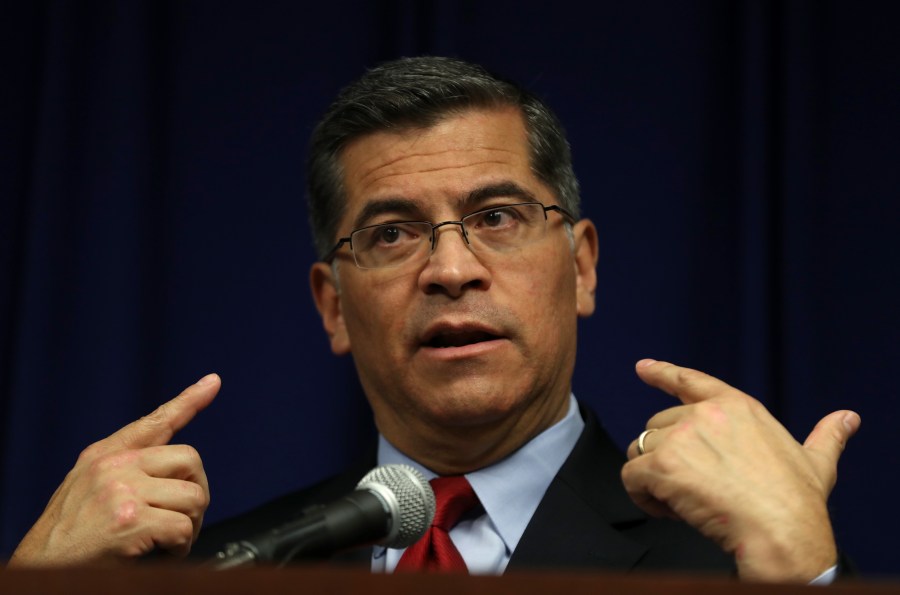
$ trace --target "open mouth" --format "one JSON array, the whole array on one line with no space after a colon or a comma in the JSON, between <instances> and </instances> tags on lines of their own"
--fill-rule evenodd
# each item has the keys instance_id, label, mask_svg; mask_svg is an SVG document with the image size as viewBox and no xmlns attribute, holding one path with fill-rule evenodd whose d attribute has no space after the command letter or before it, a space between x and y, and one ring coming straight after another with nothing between
<instances>
[{"instance_id":1,"label":"open mouth","mask_svg":"<svg viewBox=\"0 0 900 595\"><path fill-rule=\"evenodd\" d=\"M445 331L437 333L425 342L425 346L435 348L443 348L460 347L495 340L501 337L488 332L473 330L469 331L461 330L459 331Z\"/></svg>"}]
</instances>

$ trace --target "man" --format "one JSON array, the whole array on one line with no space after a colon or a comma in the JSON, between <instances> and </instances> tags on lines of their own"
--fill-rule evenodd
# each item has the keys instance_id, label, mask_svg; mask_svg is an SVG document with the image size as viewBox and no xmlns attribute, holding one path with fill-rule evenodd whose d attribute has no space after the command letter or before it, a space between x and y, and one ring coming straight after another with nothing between
<instances>
[{"instance_id":1,"label":"man","mask_svg":"<svg viewBox=\"0 0 900 595\"><path fill-rule=\"evenodd\" d=\"M725 569L734 564L741 579L806 582L833 573L838 557L826 507L841 450L860 424L858 415L844 410L825 416L801 446L756 400L703 373L652 360L637 362L637 375L683 402L650 418L645 432L620 456L589 411L579 408L571 390L578 318L593 313L598 239L592 222L580 218L578 189L562 129L549 109L528 93L467 63L439 58L415 58L385 64L345 89L320 122L312 138L309 178L311 218L320 259L311 270L311 287L334 353L351 353L381 436L377 454L349 472L313 488L287 497L205 533L201 551L289 520L309 504L325 501L351 488L368 466L405 461L433 476L466 476L480 504L449 532L469 571L494 573L525 566L566 566L626 569ZM136 558L157 548L185 555L198 536L209 493L199 456L189 447L168 445L171 436L212 400L221 382L211 374L153 413L87 448L11 559L11 565L63 564ZM403 564L401 551L377 549L363 554L374 569L390 571Z\"/></svg>"}]
</instances>

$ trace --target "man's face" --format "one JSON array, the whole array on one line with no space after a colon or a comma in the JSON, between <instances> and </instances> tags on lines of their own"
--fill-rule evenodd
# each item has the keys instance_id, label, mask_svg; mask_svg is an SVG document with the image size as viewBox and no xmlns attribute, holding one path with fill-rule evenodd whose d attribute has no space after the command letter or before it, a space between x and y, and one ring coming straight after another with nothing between
<instances>
[{"instance_id":1,"label":"man's face","mask_svg":"<svg viewBox=\"0 0 900 595\"><path fill-rule=\"evenodd\" d=\"M503 456L565 415L575 357L577 316L592 313L595 281L596 238L593 226L586 219L575 226L575 250L559 213L549 212L546 235L535 242L506 253L473 252L466 245L457 225L438 228L435 248L427 261L388 269L358 269L347 246L338 255L339 279L333 279L330 267L317 262L311 276L315 296L335 353L351 352L381 433L402 451L424 463L464 440L472 445L472 453L455 452L461 466L481 465ZM430 128L370 134L348 144L341 156L348 205L338 231L342 238L358 227L401 220L456 221L473 211L494 205L536 200L548 205L558 204L553 194L530 170L526 132L518 109L475 110L449 117ZM432 461L433 468L454 466Z\"/></svg>"}]
</instances>

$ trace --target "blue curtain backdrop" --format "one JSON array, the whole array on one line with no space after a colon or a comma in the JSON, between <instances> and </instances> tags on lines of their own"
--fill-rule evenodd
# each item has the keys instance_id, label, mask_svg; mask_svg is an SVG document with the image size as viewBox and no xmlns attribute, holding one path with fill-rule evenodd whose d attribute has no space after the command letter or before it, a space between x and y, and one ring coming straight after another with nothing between
<instances>
[{"instance_id":1,"label":"blue curtain backdrop","mask_svg":"<svg viewBox=\"0 0 900 595\"><path fill-rule=\"evenodd\" d=\"M708 371L757 396L802 440L820 416L837 408L857 408L864 422L841 462L840 481L831 501L839 541L866 573L899 575L894 538L900 531L893 509L900 485L895 434L900 289L897 148L900 91L896 3L856 1L452 1L436 2L352 0L319 3L125 0L3 3L0 180L0 556L8 556L84 447L150 410L207 372L220 372L225 386L214 404L178 437L202 452L213 492L210 522L337 471L373 436L351 361L331 356L306 286L313 255L304 206L304 148L314 120L341 86L379 61L403 55L446 54L473 60L523 82L548 100L569 128L586 214L599 225L601 249L598 313L582 325L574 392L594 407L623 446L639 432L648 416L673 402L639 383L631 368L639 357L662 358Z\"/></svg>"}]
</instances>

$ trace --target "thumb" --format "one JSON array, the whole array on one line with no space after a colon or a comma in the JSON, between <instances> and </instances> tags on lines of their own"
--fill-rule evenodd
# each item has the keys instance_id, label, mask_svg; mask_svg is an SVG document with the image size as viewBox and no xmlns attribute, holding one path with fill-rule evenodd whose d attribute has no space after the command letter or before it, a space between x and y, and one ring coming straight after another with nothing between
<instances>
[{"instance_id":1,"label":"thumb","mask_svg":"<svg viewBox=\"0 0 900 595\"><path fill-rule=\"evenodd\" d=\"M820 420L804 442L804 447L820 455L820 459L826 468L819 470L821 472L833 474L838 461L848 441L858 430L861 424L861 417L855 412L847 410L832 412Z\"/></svg>"},{"instance_id":2,"label":"thumb","mask_svg":"<svg viewBox=\"0 0 900 595\"><path fill-rule=\"evenodd\" d=\"M140 448L167 444L175 434L189 423L197 414L211 403L221 387L221 380L217 374L207 374L195 384L188 387L177 396L159 407L151 413L125 426L99 443L100 448Z\"/></svg>"}]
</instances>

